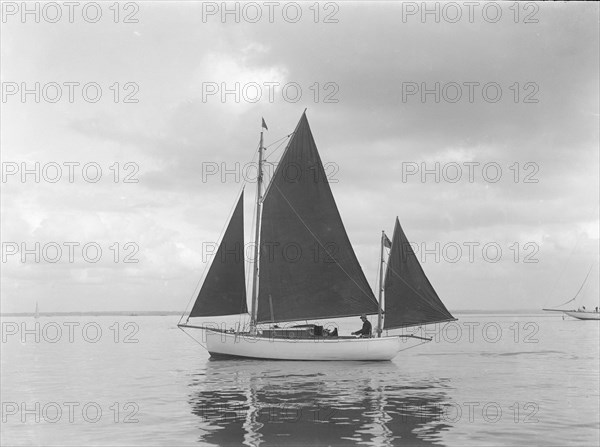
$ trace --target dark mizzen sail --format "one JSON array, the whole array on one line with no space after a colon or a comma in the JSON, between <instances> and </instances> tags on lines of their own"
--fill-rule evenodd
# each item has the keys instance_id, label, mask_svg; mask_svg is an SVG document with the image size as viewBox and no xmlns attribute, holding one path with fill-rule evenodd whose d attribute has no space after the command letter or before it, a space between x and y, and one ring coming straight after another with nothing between
<instances>
[{"instance_id":1,"label":"dark mizzen sail","mask_svg":"<svg viewBox=\"0 0 600 447\"><path fill-rule=\"evenodd\" d=\"M243 205L243 190L218 249L207 274L198 296L189 316L194 317L218 316L247 313L245 279Z\"/></svg>"},{"instance_id":2,"label":"dark mizzen sail","mask_svg":"<svg viewBox=\"0 0 600 447\"><path fill-rule=\"evenodd\" d=\"M398 219L396 219L391 251L389 257L384 286L385 292L385 312L384 329L389 329L454 320L455 319L444 306L425 274L401 227Z\"/></svg>"},{"instance_id":3,"label":"dark mizzen sail","mask_svg":"<svg viewBox=\"0 0 600 447\"><path fill-rule=\"evenodd\" d=\"M274 174L273 178L264 198L260 241L261 251L259 271L258 322L274 322L354 316L364 313L377 313L377 302L360 266L349 240L335 202L305 114L303 114ZM272 317L270 301L273 309Z\"/></svg>"}]
</instances>

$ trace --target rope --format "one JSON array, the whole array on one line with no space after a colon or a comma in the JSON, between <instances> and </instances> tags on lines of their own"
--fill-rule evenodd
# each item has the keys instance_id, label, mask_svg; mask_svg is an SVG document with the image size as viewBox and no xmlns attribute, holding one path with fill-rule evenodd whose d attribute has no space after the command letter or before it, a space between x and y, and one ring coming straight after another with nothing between
<instances>
[{"instance_id":1,"label":"rope","mask_svg":"<svg viewBox=\"0 0 600 447\"><path fill-rule=\"evenodd\" d=\"M277 143L279 143L277 147L267 156L265 157L263 161L267 161L268 158L272 156L282 147L283 143L284 140L290 137L293 133L291 133L287 135L274 142L267 146L264 146L264 149L267 149Z\"/></svg>"},{"instance_id":2,"label":"rope","mask_svg":"<svg viewBox=\"0 0 600 447\"><path fill-rule=\"evenodd\" d=\"M563 303L555 307L559 307L569 303L575 300L584 287L588 278L590 273L591 273L593 266L593 264L592 264L589 269L587 274L582 284L577 292L574 297Z\"/></svg>"},{"instance_id":3,"label":"rope","mask_svg":"<svg viewBox=\"0 0 600 447\"><path fill-rule=\"evenodd\" d=\"M375 274L375 279L373 283L379 286L380 286L379 281L379 273L380 263L383 261L385 264L385 260L384 262L383 259L378 259L377 266ZM388 247L384 247L384 253L385 253L389 255L389 249L386 248ZM384 279L385 278L381 278L382 284ZM376 290L379 291L379 289ZM387 249L387 253L386 252Z\"/></svg>"},{"instance_id":4,"label":"rope","mask_svg":"<svg viewBox=\"0 0 600 447\"><path fill-rule=\"evenodd\" d=\"M569 263L568 260L571 259L579 244L583 235L586 232L581 231L577 239L576 243L572 249L570 254L569 254L568 258L567 262L563 263L563 267L559 274L556 278L553 285L552 289L556 295L557 285L561 282L566 270ZM596 205L593 212L589 216L588 220L596 216L600 205ZM560 305L561 306L571 301L567 301L567 302Z\"/></svg>"},{"instance_id":5,"label":"rope","mask_svg":"<svg viewBox=\"0 0 600 447\"><path fill-rule=\"evenodd\" d=\"M194 341L200 345L205 349L207 349L205 345L201 342L199 341L188 333L180 326L178 326L179 329L189 337L193 339Z\"/></svg>"},{"instance_id":6,"label":"rope","mask_svg":"<svg viewBox=\"0 0 600 447\"><path fill-rule=\"evenodd\" d=\"M430 341L424 341L420 343L409 347L404 349L399 350L398 352L400 352L417 347L423 344L428 343L432 340L428 340Z\"/></svg>"},{"instance_id":7,"label":"rope","mask_svg":"<svg viewBox=\"0 0 600 447\"><path fill-rule=\"evenodd\" d=\"M206 262L203 272L198 281L191 296L188 301L186 306L178 322L179 325L184 317L188 313L188 309L192 300L197 297L200 292L199 288L200 284L204 282L209 269L212 264L216 255L216 252L210 262ZM244 180L238 192L237 197L229 211L228 216L221 230L219 238L219 246L222 241L225 232L229 223L234 210L237 205L240 196L244 190L248 180ZM250 162L251 163L253 162L257 155L256 149L254 155ZM258 143L257 146L258 147L260 143ZM189 315L188 318L189 321Z\"/></svg>"}]
</instances>

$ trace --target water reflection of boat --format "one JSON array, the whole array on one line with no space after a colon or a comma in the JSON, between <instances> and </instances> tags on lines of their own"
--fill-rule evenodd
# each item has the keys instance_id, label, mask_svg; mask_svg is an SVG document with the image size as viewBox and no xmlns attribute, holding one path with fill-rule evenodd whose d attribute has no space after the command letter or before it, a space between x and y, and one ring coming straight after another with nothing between
<instances>
[{"instance_id":1,"label":"water reflection of boat","mask_svg":"<svg viewBox=\"0 0 600 447\"><path fill-rule=\"evenodd\" d=\"M304 363L281 361L266 368L263 362L235 360L229 362L209 361L206 365L206 370L194 376L189 401L193 413L201 418L202 437L199 442L220 445L324 445L355 444L384 446L405 443L411 445L433 445L439 442L439 432L449 425L439 415L447 398L445 392L447 384L442 381L416 381L409 377L403 377L395 363L378 364L375 369L372 362L316 362Z\"/></svg>"}]
</instances>

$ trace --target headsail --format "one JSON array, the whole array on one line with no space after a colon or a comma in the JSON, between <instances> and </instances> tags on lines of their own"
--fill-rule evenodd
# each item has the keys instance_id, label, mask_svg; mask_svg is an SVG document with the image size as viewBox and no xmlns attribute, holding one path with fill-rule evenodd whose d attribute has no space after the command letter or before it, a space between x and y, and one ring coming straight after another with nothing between
<instances>
[{"instance_id":1,"label":"headsail","mask_svg":"<svg viewBox=\"0 0 600 447\"><path fill-rule=\"evenodd\" d=\"M189 317L212 316L218 316L247 313L244 260L243 190L218 249L210 267Z\"/></svg>"},{"instance_id":2,"label":"headsail","mask_svg":"<svg viewBox=\"0 0 600 447\"><path fill-rule=\"evenodd\" d=\"M264 198L260 242L261 247L257 320L261 322L332 318L357 315L377 312L377 302L360 266L349 240L334 199L305 114L303 114L274 174L273 178Z\"/></svg>"},{"instance_id":3,"label":"headsail","mask_svg":"<svg viewBox=\"0 0 600 447\"><path fill-rule=\"evenodd\" d=\"M384 286L385 292L385 312L384 329L388 329L454 320L454 318L441 301L425 274L401 227L398 219L396 219L391 251L389 257Z\"/></svg>"}]
</instances>

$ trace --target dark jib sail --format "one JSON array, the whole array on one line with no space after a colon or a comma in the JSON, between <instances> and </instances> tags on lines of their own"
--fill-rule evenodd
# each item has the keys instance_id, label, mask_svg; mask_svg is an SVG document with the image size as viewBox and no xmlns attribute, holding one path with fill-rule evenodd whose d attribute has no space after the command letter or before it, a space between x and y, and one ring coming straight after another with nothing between
<instances>
[{"instance_id":1,"label":"dark jib sail","mask_svg":"<svg viewBox=\"0 0 600 447\"><path fill-rule=\"evenodd\" d=\"M235 209L197 298L189 316L194 317L218 316L247 313L246 294L245 282L243 204L243 190Z\"/></svg>"},{"instance_id":2,"label":"dark jib sail","mask_svg":"<svg viewBox=\"0 0 600 447\"><path fill-rule=\"evenodd\" d=\"M396 219L391 251L389 257L384 285L385 295L385 312L384 329L388 329L454 320L454 318L441 301L425 274L401 227L398 219Z\"/></svg>"},{"instance_id":3,"label":"dark jib sail","mask_svg":"<svg viewBox=\"0 0 600 447\"><path fill-rule=\"evenodd\" d=\"M305 114L304 113L279 163L264 199L260 240L261 252L259 267L259 291L257 315L257 322L275 322L355 316L364 313L377 313L377 302L360 266L349 240L335 202Z\"/></svg>"}]
</instances>

